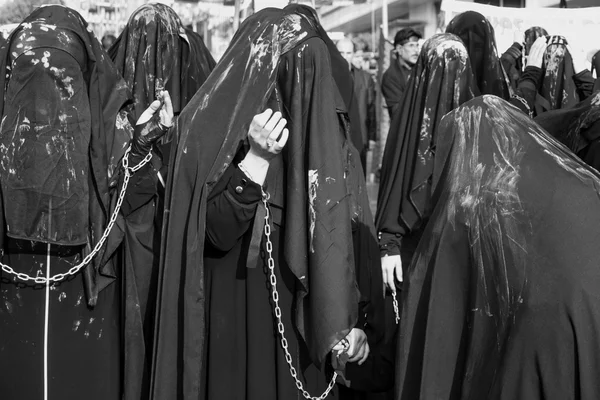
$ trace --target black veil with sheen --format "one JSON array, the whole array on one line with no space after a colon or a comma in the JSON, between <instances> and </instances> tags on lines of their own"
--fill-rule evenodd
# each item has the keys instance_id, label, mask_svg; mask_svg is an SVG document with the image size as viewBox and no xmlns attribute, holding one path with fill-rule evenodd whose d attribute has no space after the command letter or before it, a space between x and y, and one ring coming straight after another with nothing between
<instances>
[{"instance_id":1,"label":"black veil with sheen","mask_svg":"<svg viewBox=\"0 0 600 400\"><path fill-rule=\"evenodd\" d=\"M124 29L108 52L133 94L134 102L128 111L134 123L155 98L158 91L167 90L171 97L175 114L180 112L204 82L214 67L215 62L199 35L185 30L178 15L169 6L159 3L143 4L133 13Z\"/></svg>"},{"instance_id":2,"label":"black veil with sheen","mask_svg":"<svg viewBox=\"0 0 600 400\"><path fill-rule=\"evenodd\" d=\"M431 194L431 179L436 151L437 129L440 120L448 112L476 96L478 92L465 47L457 36L450 34L438 34L426 41L407 85L407 90L402 104L392 121L383 157L376 220L377 231L406 235L420 228L429 213L429 198Z\"/></svg>"},{"instance_id":3,"label":"black veil with sheen","mask_svg":"<svg viewBox=\"0 0 600 400\"><path fill-rule=\"evenodd\" d=\"M370 295L374 303L383 296L380 273L374 228L370 219L368 203L358 154L347 138L340 134L340 116L335 104L337 91L333 82L327 49L309 22L299 15L276 9L265 9L244 21L228 49L207 81L180 115L174 128L176 144L173 149L168 182L160 268L155 347L152 374L152 399L201 398L204 378L206 313L210 306L204 291L203 253L204 249L206 201L211 190L231 163L243 142L253 116L263 110L276 86L278 103L287 119L291 134L283 155L286 168L285 193L282 197L285 223L282 235L287 263L298 280L296 326L315 364L321 365L331 349L356 324L359 299ZM352 227L357 225L366 227L362 245L371 248L370 254L354 252ZM312 46L320 55L303 61L305 46ZM354 265L373 271L373 277L355 270ZM310 67L303 68L303 62L313 63ZM364 283L365 276L372 281Z\"/></svg>"},{"instance_id":4,"label":"black veil with sheen","mask_svg":"<svg viewBox=\"0 0 600 400\"><path fill-rule=\"evenodd\" d=\"M403 304L401 333L399 337L397 399L565 399L569 398L594 399L600 397L600 307L597 302L600 292L599 248L596 244L600 238L600 175L583 163L516 108L494 96L483 96L466 103L443 118L439 130L440 135L434 175L433 212L416 253L405 283L408 288Z\"/></svg>"},{"instance_id":5,"label":"black veil with sheen","mask_svg":"<svg viewBox=\"0 0 600 400\"><path fill-rule=\"evenodd\" d=\"M451 33L457 35L463 42L467 49L479 91L483 94L492 94L508 100L510 96L508 81L499 58L496 43L494 29L486 18L478 12L472 11L468 11L458 15L450 21L446 29L446 33Z\"/></svg>"},{"instance_id":6,"label":"black veil with sheen","mask_svg":"<svg viewBox=\"0 0 600 400\"><path fill-rule=\"evenodd\" d=\"M536 99L537 116L547 111L568 108L575 106L579 101L579 95L573 77L575 76L572 58L565 44L567 41L562 38L563 44L549 44L544 55L543 70L543 80Z\"/></svg>"}]
</instances>

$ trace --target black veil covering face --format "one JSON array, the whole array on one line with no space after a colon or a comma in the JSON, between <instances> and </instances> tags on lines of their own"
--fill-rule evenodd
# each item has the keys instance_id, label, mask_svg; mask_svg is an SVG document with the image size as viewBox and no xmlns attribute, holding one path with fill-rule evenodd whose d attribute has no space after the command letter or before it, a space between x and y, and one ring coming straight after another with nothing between
<instances>
[{"instance_id":1,"label":"black veil covering face","mask_svg":"<svg viewBox=\"0 0 600 400\"><path fill-rule=\"evenodd\" d=\"M134 102L128 111L133 121L137 121L142 112L156 99L157 93L161 90L167 90L171 97L175 114L179 113L204 82L216 63L199 36L186 31L174 10L166 5L158 3L143 4L131 16L125 28L108 52L133 94Z\"/></svg>"},{"instance_id":2,"label":"black veil covering face","mask_svg":"<svg viewBox=\"0 0 600 400\"><path fill-rule=\"evenodd\" d=\"M440 120L445 114L479 94L465 47L457 36L449 34L438 34L429 39L424 45L408 84L404 102L392 121L390 131L383 158L376 219L376 225L379 232L407 235L419 230L429 214L429 199L431 195L431 179L436 151L437 129Z\"/></svg>"},{"instance_id":3,"label":"black veil covering face","mask_svg":"<svg viewBox=\"0 0 600 400\"><path fill-rule=\"evenodd\" d=\"M110 196L116 169L129 141L129 135L118 112L128 99L128 91L118 72L85 22L77 12L63 6L45 6L35 10L16 28L0 51L0 86L5 91L0 100L2 119L0 138L0 183L3 195L2 214L2 262L11 266L16 272L35 277L65 273L84 259L98 242L106 229L111 210ZM102 261L110 256L110 251L102 249L83 271L58 282L38 286L22 283L3 271L0 286L0 295L3 300L0 309L0 385L3 399L43 399L47 381L47 399L57 399L83 397L93 399L119 398L121 392L120 327L119 281L115 282L117 270L111 262Z\"/></svg>"},{"instance_id":4,"label":"black veil covering face","mask_svg":"<svg viewBox=\"0 0 600 400\"><path fill-rule=\"evenodd\" d=\"M501 64L496 46L495 34L493 28L487 19L482 15L474 11L468 11L458 15L450 21L446 29L446 33L451 33L457 35L463 41L468 52L472 68L479 90L481 94L491 94L496 95L505 99L509 99L510 94L506 75Z\"/></svg>"},{"instance_id":5,"label":"black veil covering face","mask_svg":"<svg viewBox=\"0 0 600 400\"><path fill-rule=\"evenodd\" d=\"M563 37L553 36L554 43L549 43L544 56L543 68L543 80L536 99L537 116L546 111L574 107L579 101L579 96L577 92L577 88L573 79L574 73L572 58L566 47L566 41Z\"/></svg>"},{"instance_id":6,"label":"black veil covering face","mask_svg":"<svg viewBox=\"0 0 600 400\"><path fill-rule=\"evenodd\" d=\"M600 137L600 92L596 92L595 94L571 108L548 111L535 118L535 121L551 135L566 146L577 155L585 162L597 170L600 170L600 145L599 141Z\"/></svg>"},{"instance_id":7,"label":"black veil covering face","mask_svg":"<svg viewBox=\"0 0 600 400\"><path fill-rule=\"evenodd\" d=\"M408 274L407 294L403 305L398 357L399 375L396 394L398 399L563 399L570 398L593 399L600 397L600 384L597 379L600 369L600 308L598 304L600 273L597 266L600 250L595 244L600 238L600 176L513 106L494 96L483 96L471 101L444 117L440 125L434 179L433 212L426 229Z\"/></svg>"},{"instance_id":8,"label":"black veil covering face","mask_svg":"<svg viewBox=\"0 0 600 400\"><path fill-rule=\"evenodd\" d=\"M277 260L276 264L287 264L296 280L294 324L299 336L306 345L311 361L320 366L334 345L357 323L359 302L376 302L383 297L375 238L358 154L341 130L340 113L344 111L332 78L327 48L307 20L298 15L275 9L265 9L246 20L236 34L229 48L207 81L178 118L173 135L178 141L173 153L166 196L165 225L160 269L155 348L152 376L152 397L158 399L205 397L206 362L207 316L211 308L205 282L205 254L206 206L208 195L232 163L244 140L252 117L263 110L276 86L278 93L278 104L287 120L290 134L282 159L283 165L276 180L268 183L272 208L282 210L275 220L284 221L279 234L285 256ZM366 234L360 241L363 247L370 247L370 253L361 253L353 248L353 227ZM295 342L292 327L287 326L288 338ZM268 336L273 335L272 326L267 324Z\"/></svg>"}]
</instances>

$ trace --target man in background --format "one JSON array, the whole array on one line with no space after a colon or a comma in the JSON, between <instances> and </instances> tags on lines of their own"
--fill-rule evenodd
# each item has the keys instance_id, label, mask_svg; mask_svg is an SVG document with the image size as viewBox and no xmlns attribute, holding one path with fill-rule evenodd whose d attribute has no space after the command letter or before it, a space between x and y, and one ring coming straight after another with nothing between
<instances>
[{"instance_id":1,"label":"man in background","mask_svg":"<svg viewBox=\"0 0 600 400\"><path fill-rule=\"evenodd\" d=\"M422 37L420 33L411 28L406 28L397 32L394 39L394 53L396 53L396 60L392 60L391 64L387 71L383 74L382 83L382 93L385 99L391 120L403 97L407 81L410 73L413 67L417 62L420 50L419 41Z\"/></svg>"}]
</instances>

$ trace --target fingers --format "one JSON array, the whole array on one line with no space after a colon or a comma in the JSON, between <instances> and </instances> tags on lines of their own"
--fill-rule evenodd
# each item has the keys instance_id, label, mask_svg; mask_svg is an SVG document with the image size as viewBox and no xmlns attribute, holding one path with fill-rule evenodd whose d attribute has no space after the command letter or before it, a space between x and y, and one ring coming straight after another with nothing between
<instances>
[{"instance_id":1,"label":"fingers","mask_svg":"<svg viewBox=\"0 0 600 400\"><path fill-rule=\"evenodd\" d=\"M349 362L357 350L357 340L355 332L356 330L357 329L353 328L346 338L349 342L349 347L347 351L347 353L350 357Z\"/></svg>"},{"instance_id":2,"label":"fingers","mask_svg":"<svg viewBox=\"0 0 600 400\"><path fill-rule=\"evenodd\" d=\"M154 100L150 105L149 108L153 115L161 106L161 101L157 99L158 100Z\"/></svg>"},{"instance_id":3,"label":"fingers","mask_svg":"<svg viewBox=\"0 0 600 400\"><path fill-rule=\"evenodd\" d=\"M365 342L364 347L363 353L363 357L358 361L358 365L361 365L367 360L370 353L370 348L368 342Z\"/></svg>"},{"instance_id":4,"label":"fingers","mask_svg":"<svg viewBox=\"0 0 600 400\"><path fill-rule=\"evenodd\" d=\"M403 273L401 260L400 259L400 263L395 266L395 272L396 278L398 282L402 282L403 280Z\"/></svg>"},{"instance_id":5,"label":"fingers","mask_svg":"<svg viewBox=\"0 0 600 400\"><path fill-rule=\"evenodd\" d=\"M265 131L272 132L273 132L277 125L280 121L282 117L282 116L281 112L277 111L277 112L273 113L269 120L268 120L264 126Z\"/></svg>"},{"instance_id":6,"label":"fingers","mask_svg":"<svg viewBox=\"0 0 600 400\"><path fill-rule=\"evenodd\" d=\"M261 128L265 127L265 126L270 119L271 115L274 114L272 110L268 108L263 113L255 115L252 122L256 124L257 126Z\"/></svg>"},{"instance_id":7,"label":"fingers","mask_svg":"<svg viewBox=\"0 0 600 400\"><path fill-rule=\"evenodd\" d=\"M397 292L394 282L394 271L400 266L401 270L401 261L399 255L387 256L387 255L381 258L382 274L383 280L388 289L393 293ZM402 276L401 271L400 272L400 276Z\"/></svg>"},{"instance_id":8,"label":"fingers","mask_svg":"<svg viewBox=\"0 0 600 400\"><path fill-rule=\"evenodd\" d=\"M174 113L173 109L172 100L171 100L169 92L165 90L161 92L162 100L164 104L164 105L163 109L166 111L167 115L171 116L171 119Z\"/></svg>"}]
</instances>

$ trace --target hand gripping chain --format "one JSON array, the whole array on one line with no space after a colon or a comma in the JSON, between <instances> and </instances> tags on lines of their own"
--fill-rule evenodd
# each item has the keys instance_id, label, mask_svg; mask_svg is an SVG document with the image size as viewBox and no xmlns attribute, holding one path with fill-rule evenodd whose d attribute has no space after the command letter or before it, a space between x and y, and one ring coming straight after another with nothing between
<instances>
[{"instance_id":1,"label":"hand gripping chain","mask_svg":"<svg viewBox=\"0 0 600 400\"><path fill-rule=\"evenodd\" d=\"M46 285L59 282L70 276L76 275L82 268L89 264L91 260L95 257L102 248L112 229L116 221L125 196L129 181L132 174L140 169L150 161L152 157L152 152L149 152L139 164L133 167L129 167L128 158L131 149L130 145L123 156L122 163L125 173L123 184L120 192L116 206L103 235L95 246L92 252L86 256L82 262L69 269L66 273L59 273L50 277L33 277L24 273L19 273L15 271L9 266L0 262L0 266L3 272L14 276L18 279L25 282L32 281L36 284Z\"/></svg>"},{"instance_id":2,"label":"hand gripping chain","mask_svg":"<svg viewBox=\"0 0 600 400\"><path fill-rule=\"evenodd\" d=\"M318 397L311 396L309 392L305 390L303 384L298 378L296 369L293 365L292 357L288 349L288 343L285 334L284 326L282 320L282 312L278 302L279 296L277 289L277 279L274 271L275 263L272 254L273 245L270 239L271 229L269 222L270 214L268 203L269 195L263 192L263 201L266 212L265 217L264 232L266 239L266 248L268 256L268 271L272 292L272 296L274 307L274 313L277 320L277 326L280 337L281 345L284 351L286 361L289 367L290 373L295 382L297 388L307 400L324 400L329 394L335 385L337 376L335 371L328 386L322 395Z\"/></svg>"}]
</instances>

